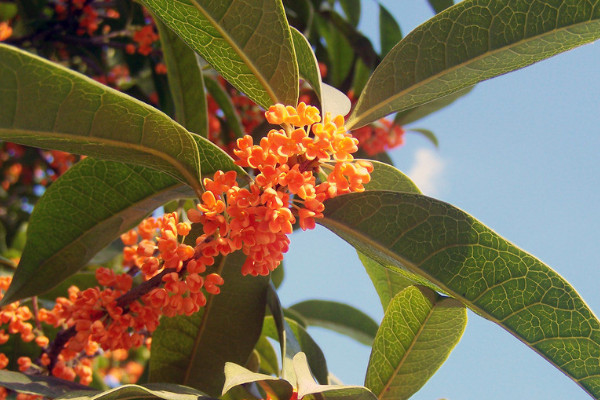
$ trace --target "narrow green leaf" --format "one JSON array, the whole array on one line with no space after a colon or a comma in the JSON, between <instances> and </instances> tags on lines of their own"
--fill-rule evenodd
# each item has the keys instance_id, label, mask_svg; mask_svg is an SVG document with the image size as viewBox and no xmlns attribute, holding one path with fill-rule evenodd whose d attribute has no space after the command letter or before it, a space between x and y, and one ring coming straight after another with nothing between
<instances>
[{"instance_id":1,"label":"narrow green leaf","mask_svg":"<svg viewBox=\"0 0 600 400\"><path fill-rule=\"evenodd\" d=\"M600 0L566 0L552 3L529 0L464 0L421 25L404 38L384 59L369 80L352 114L346 124L348 128L362 126L393 112L406 110L445 96L484 80L512 71L600 38Z\"/></svg>"},{"instance_id":2,"label":"narrow green leaf","mask_svg":"<svg viewBox=\"0 0 600 400\"><path fill-rule=\"evenodd\" d=\"M386 190L402 192L415 193L420 194L420 191L410 178L396 168L391 165L377 161L371 160L367 160L372 163L374 168L371 174L371 181L364 185L366 191L381 190Z\"/></svg>"},{"instance_id":3,"label":"narrow green leaf","mask_svg":"<svg viewBox=\"0 0 600 400\"><path fill-rule=\"evenodd\" d=\"M319 300L308 300L293 305L289 308L298 313L312 326L317 326L329 329L348 336L366 345L370 346L372 343L378 328L378 324L370 317L361 311L349 305L333 301Z\"/></svg>"},{"instance_id":4,"label":"narrow green leaf","mask_svg":"<svg viewBox=\"0 0 600 400\"><path fill-rule=\"evenodd\" d=\"M270 273L271 280L275 288L279 288L281 284L282 284L285 277L284 262L283 264L283 260L278 267L273 271Z\"/></svg>"},{"instance_id":5,"label":"narrow green leaf","mask_svg":"<svg viewBox=\"0 0 600 400\"><path fill-rule=\"evenodd\" d=\"M188 130L204 137L208 137L208 123L207 106L202 73L195 53L171 30L157 19L156 23L161 43L161 48L167 69L169 87L175 108L175 119Z\"/></svg>"},{"instance_id":6,"label":"narrow green leaf","mask_svg":"<svg viewBox=\"0 0 600 400\"><path fill-rule=\"evenodd\" d=\"M34 376L12 371L4 370L0 370L0 386L16 391L31 394L37 394L51 398L55 398L73 391L86 391L93 394L95 392L88 387L72 382L52 377L44 376Z\"/></svg>"},{"instance_id":7,"label":"narrow green leaf","mask_svg":"<svg viewBox=\"0 0 600 400\"><path fill-rule=\"evenodd\" d=\"M393 121L398 125L407 125L423 118L448 106L467 94L475 87L471 86L466 88L425 104L397 113Z\"/></svg>"},{"instance_id":8,"label":"narrow green leaf","mask_svg":"<svg viewBox=\"0 0 600 400\"><path fill-rule=\"evenodd\" d=\"M304 35L295 28L291 27L292 37L298 64L300 77L301 77L309 83L313 89L319 100L321 100L321 77L318 62L310 44Z\"/></svg>"},{"instance_id":9,"label":"narrow green leaf","mask_svg":"<svg viewBox=\"0 0 600 400\"><path fill-rule=\"evenodd\" d=\"M358 59L355 64L355 68L352 88L354 92L354 98L356 98L360 95L366 84L370 76L371 71L361 59Z\"/></svg>"},{"instance_id":10,"label":"narrow green leaf","mask_svg":"<svg viewBox=\"0 0 600 400\"><path fill-rule=\"evenodd\" d=\"M216 80L206 77L205 81L206 88L223 113L229 127L230 127L237 138L243 137L245 133L242 124L241 119L229 95Z\"/></svg>"},{"instance_id":11,"label":"narrow green leaf","mask_svg":"<svg viewBox=\"0 0 600 400\"><path fill-rule=\"evenodd\" d=\"M291 360L297 354L301 352L306 353L310 367L318 381L323 384L326 384L328 375L326 361L322 351L306 330L293 320L286 318L285 321L286 343L286 356ZM263 327L263 334L279 341L279 337L272 316L266 316Z\"/></svg>"},{"instance_id":12,"label":"narrow green leaf","mask_svg":"<svg viewBox=\"0 0 600 400\"><path fill-rule=\"evenodd\" d=\"M87 158L75 165L49 187L37 204L31 216L27 236L27 242L11 285L0 303L4 305L17 300L46 292L79 270L99 251L109 244L125 231L130 229L153 210L172 199L195 196L189 187L163 173L144 167Z\"/></svg>"},{"instance_id":13,"label":"narrow green leaf","mask_svg":"<svg viewBox=\"0 0 600 400\"><path fill-rule=\"evenodd\" d=\"M354 52L350 44L344 35L332 24L319 15L315 15L315 20L317 29L320 35L325 41L327 54L329 61L329 67L327 77L327 81L335 87L340 86L347 76L350 71L354 57Z\"/></svg>"},{"instance_id":14,"label":"narrow green leaf","mask_svg":"<svg viewBox=\"0 0 600 400\"><path fill-rule=\"evenodd\" d=\"M402 38L402 34L401 29L394 17L381 3L379 6L379 26L380 32L381 54L384 57Z\"/></svg>"},{"instance_id":15,"label":"narrow green leaf","mask_svg":"<svg viewBox=\"0 0 600 400\"><path fill-rule=\"evenodd\" d=\"M361 10L361 0L339 0L341 6L348 20L354 27L358 26L360 20Z\"/></svg>"},{"instance_id":16,"label":"narrow green leaf","mask_svg":"<svg viewBox=\"0 0 600 400\"><path fill-rule=\"evenodd\" d=\"M146 6L234 86L264 108L276 103L295 105L298 97L298 71L289 26L280 0L225 0L217 1L183 0L178 1L164 0L140 0Z\"/></svg>"},{"instance_id":17,"label":"narrow green leaf","mask_svg":"<svg viewBox=\"0 0 600 400\"><path fill-rule=\"evenodd\" d=\"M162 382L177 383L194 387L214 396L220 395L225 380L224 367L226 362L245 363L259 338L265 312L268 277L241 276L241 267L247 257L239 251L223 259L219 268L225 281L220 294L208 296L208 302L204 309L190 317L183 316L161 319L161 323L153 335L152 352L149 366L150 370L149 381L154 382ZM228 333L224 341L223 332Z\"/></svg>"},{"instance_id":18,"label":"narrow green leaf","mask_svg":"<svg viewBox=\"0 0 600 400\"><path fill-rule=\"evenodd\" d=\"M400 273L404 270L430 281L435 289L456 298L479 314L503 327L570 377L595 398L600 397L600 323L574 289L558 274L540 261L510 243L469 215L446 203L420 195L382 191L347 194L327 201L323 219L319 222L346 240L362 252L389 268Z\"/></svg>"},{"instance_id":19,"label":"narrow green leaf","mask_svg":"<svg viewBox=\"0 0 600 400\"><path fill-rule=\"evenodd\" d=\"M0 44L0 138L24 145L54 149L117 161L139 164L166 172L195 188L200 193L200 161L196 142L190 133L161 112L141 102L92 80L85 76L16 48Z\"/></svg>"},{"instance_id":20,"label":"narrow green leaf","mask_svg":"<svg viewBox=\"0 0 600 400\"><path fill-rule=\"evenodd\" d=\"M347 400L376 400L376 396L371 391L365 387L357 386L335 385L320 385L315 382L309 367L305 353L297 353L293 359L293 364L298 381L298 398L302 398L312 400L319 399L332 400L340 398Z\"/></svg>"},{"instance_id":21,"label":"narrow green leaf","mask_svg":"<svg viewBox=\"0 0 600 400\"><path fill-rule=\"evenodd\" d=\"M384 311L385 311L389 303L395 295L414 283L412 280L408 279L405 275L392 270L386 267L359 251L357 251L359 258L371 280L378 294Z\"/></svg>"},{"instance_id":22,"label":"narrow green leaf","mask_svg":"<svg viewBox=\"0 0 600 400\"><path fill-rule=\"evenodd\" d=\"M466 327L467 321L466 308L456 300L438 295L429 288L410 286L397 294L387 308L382 322L374 342L366 375L365 386L372 390L380 400L400 400L407 399L420 389L439 368L447 358L460 339Z\"/></svg>"},{"instance_id":23,"label":"narrow green leaf","mask_svg":"<svg viewBox=\"0 0 600 400\"><path fill-rule=\"evenodd\" d=\"M74 392L63 395L58 399L65 400L118 400L155 398L169 400L214 400L199 391L189 387L174 384L162 383L151 383L142 385L127 384L102 392L98 392L91 396L85 392Z\"/></svg>"},{"instance_id":24,"label":"narrow green leaf","mask_svg":"<svg viewBox=\"0 0 600 400\"><path fill-rule=\"evenodd\" d=\"M265 373L273 375L277 375L280 373L278 360L275 350L265 335L261 335L255 347L255 349L258 353L260 357L260 367Z\"/></svg>"},{"instance_id":25,"label":"narrow green leaf","mask_svg":"<svg viewBox=\"0 0 600 400\"><path fill-rule=\"evenodd\" d=\"M428 0L429 4L436 14L441 12L445 10L445 9L454 5L454 0Z\"/></svg>"},{"instance_id":26,"label":"narrow green leaf","mask_svg":"<svg viewBox=\"0 0 600 400\"><path fill-rule=\"evenodd\" d=\"M252 372L241 366L233 363L229 362L225 364L225 381L222 392L223 395L233 388L237 386L249 383L261 383L261 387L268 391L269 397L284 400L290 399L293 389L292 385L286 380L268 375Z\"/></svg>"},{"instance_id":27,"label":"narrow green leaf","mask_svg":"<svg viewBox=\"0 0 600 400\"><path fill-rule=\"evenodd\" d=\"M414 128L416 129L411 129L406 131L408 132L412 132L420 134L430 141L435 147L439 147L439 142L436 136L431 130Z\"/></svg>"}]
</instances>

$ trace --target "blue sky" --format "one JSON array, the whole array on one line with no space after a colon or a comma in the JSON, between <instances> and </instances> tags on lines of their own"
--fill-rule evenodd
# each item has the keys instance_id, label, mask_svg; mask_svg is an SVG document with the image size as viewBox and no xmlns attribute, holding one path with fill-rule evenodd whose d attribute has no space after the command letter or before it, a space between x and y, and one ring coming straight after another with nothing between
<instances>
[{"instance_id":1,"label":"blue sky","mask_svg":"<svg viewBox=\"0 0 600 400\"><path fill-rule=\"evenodd\" d=\"M551 266L573 285L596 313L600 312L600 259L594 251L600 247L600 174L597 167L600 144L600 78L598 72L600 42L562 54L529 67L479 84L470 94L447 109L408 126L433 130L441 141L439 150L415 134L407 134L405 146L391 153L397 167L412 176L426 193L463 209L507 239ZM450 400L526 398L531 399L590 399L588 395L567 377L497 325L469 313L469 322L462 340L439 371L413 399L420 400L446 398ZM295 233L285 263L286 278L280 294L284 306L313 297L346 302L360 309L379 321L383 314L378 298L352 248L327 230L320 228L314 231ZM311 332L325 352L330 370L348 384L362 384L370 349L344 337L314 327ZM424 0L398 1L381 1L399 20L405 34L433 15ZM377 42L377 3L363 0L362 28Z\"/></svg>"}]
</instances>

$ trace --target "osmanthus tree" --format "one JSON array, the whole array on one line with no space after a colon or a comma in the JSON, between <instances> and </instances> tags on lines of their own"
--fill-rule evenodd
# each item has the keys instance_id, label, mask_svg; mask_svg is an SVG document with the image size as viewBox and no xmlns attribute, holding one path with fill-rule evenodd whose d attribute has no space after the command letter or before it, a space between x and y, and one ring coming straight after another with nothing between
<instances>
[{"instance_id":1,"label":"osmanthus tree","mask_svg":"<svg viewBox=\"0 0 600 400\"><path fill-rule=\"evenodd\" d=\"M403 38L396 22L381 8L382 54L377 54L356 28L360 1L256 1L140 0L148 15L136 4L117 1L127 25L111 32L95 19L100 11L119 20L107 4L76 0L56 2L51 12L43 2L16 1L12 25L0 25L5 44L0 44L0 137L8 142L87 156L65 171L42 195L30 216L26 242L14 273L1 276L0 381L2 397L17 392L54 398L164 398L287 399L294 398L403 399L415 393L443 363L464 332L467 307L504 328L570 377L594 398L600 398L600 323L574 289L553 270L452 205L427 197L383 156L370 161L354 156L371 152L376 145L364 147L352 134L374 123L391 135L398 130L384 117L396 112L395 123L407 123L448 104L475 84L600 38L600 2L587 0L467 0L460 2L429 1L440 13ZM347 304L313 300L282 309L275 290L282 278L281 264L293 228L312 229L318 222L355 246L386 311L380 326ZM338 385L330 378L322 352L304 328L309 325L325 325L373 346L364 387ZM98 60L117 51L133 56L163 57L165 65L151 65L160 110L73 70L77 69L92 76ZM145 367L120 371L139 382L110 388L97 371L123 360L148 360ZM137 15L156 18L157 32L144 27L134 32L135 44L120 41ZM146 82L141 80L118 88L144 100ZM61 59L71 70L21 48L56 59L65 45L77 56ZM40 11L55 17L33 24ZM128 59L128 66L144 70L139 59ZM269 339L280 343L279 358ZM104 36L92 37L101 24ZM161 206L165 213L147 216ZM9 28L19 32L11 42ZM64 33L73 28L79 37Z\"/></svg>"}]
</instances>

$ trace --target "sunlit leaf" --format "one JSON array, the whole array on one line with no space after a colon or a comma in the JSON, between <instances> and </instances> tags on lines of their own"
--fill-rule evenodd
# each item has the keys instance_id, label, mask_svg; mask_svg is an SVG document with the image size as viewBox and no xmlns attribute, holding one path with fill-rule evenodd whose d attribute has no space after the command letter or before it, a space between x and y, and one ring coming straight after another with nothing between
<instances>
[{"instance_id":1,"label":"sunlit leaf","mask_svg":"<svg viewBox=\"0 0 600 400\"><path fill-rule=\"evenodd\" d=\"M298 97L298 71L289 26L280 0L224 0L218 1L184 0L140 0L147 7L199 54L228 81L258 104L265 108L275 103L295 105Z\"/></svg>"},{"instance_id":2,"label":"sunlit leaf","mask_svg":"<svg viewBox=\"0 0 600 400\"><path fill-rule=\"evenodd\" d=\"M466 308L457 300L437 295L433 290L423 287L410 286L397 294L387 308L382 322L374 342L364 384L377 395L379 400L400 400L407 399L420 389L445 361L462 336L467 323Z\"/></svg>"},{"instance_id":3,"label":"sunlit leaf","mask_svg":"<svg viewBox=\"0 0 600 400\"><path fill-rule=\"evenodd\" d=\"M381 3L379 6L379 24L381 48L381 52L382 56L386 55L402 38L402 33L400 27L393 16Z\"/></svg>"},{"instance_id":4,"label":"sunlit leaf","mask_svg":"<svg viewBox=\"0 0 600 400\"><path fill-rule=\"evenodd\" d=\"M378 329L378 325L371 317L359 310L349 305L333 301L319 300L308 300L290 306L289 309L297 312L312 326L317 326L329 329L348 336L366 345L371 345Z\"/></svg>"},{"instance_id":5,"label":"sunlit leaf","mask_svg":"<svg viewBox=\"0 0 600 400\"><path fill-rule=\"evenodd\" d=\"M269 279L265 277L241 276L241 267L247 257L239 251L224 258L219 268L226 283L222 286L220 294L208 296L208 303L200 312L188 317L162 318L159 326L153 334L149 381L154 382L171 382L194 387L210 395L220 395L225 380L224 367L226 362L241 364L245 363L253 349L260 335L266 303L266 295ZM225 341L223 332L227 333Z\"/></svg>"},{"instance_id":6,"label":"sunlit leaf","mask_svg":"<svg viewBox=\"0 0 600 400\"><path fill-rule=\"evenodd\" d=\"M551 4L529 0L464 0L421 25L404 38L381 62L364 89L347 123L346 127L360 127L395 111L403 111L445 96L484 80L512 71L600 38L600 1L566 0Z\"/></svg>"},{"instance_id":7,"label":"sunlit leaf","mask_svg":"<svg viewBox=\"0 0 600 400\"><path fill-rule=\"evenodd\" d=\"M413 285L415 282L407 278L404 274L391 270L359 251L357 251L359 258L371 280L379 296L384 312L393 297L407 287Z\"/></svg>"},{"instance_id":8,"label":"sunlit leaf","mask_svg":"<svg viewBox=\"0 0 600 400\"><path fill-rule=\"evenodd\" d=\"M432 288L454 297L479 314L500 325L556 366L596 398L600 397L600 364L596 363L600 356L600 323L574 289L557 273L537 259L513 245L464 212L446 203L420 195L385 191L347 194L327 201L325 205L324 218L319 222L346 240L365 254L394 271L422 277Z\"/></svg>"},{"instance_id":9,"label":"sunlit leaf","mask_svg":"<svg viewBox=\"0 0 600 400\"><path fill-rule=\"evenodd\" d=\"M20 144L53 149L118 161L139 164L166 172L185 182L200 192L200 161L197 142L191 134L160 111L80 74L13 47L0 44L0 138Z\"/></svg>"},{"instance_id":10,"label":"sunlit leaf","mask_svg":"<svg viewBox=\"0 0 600 400\"><path fill-rule=\"evenodd\" d=\"M345 116L350 112L351 106L351 102L347 95L342 92L336 88L325 83L322 83L321 89L322 93L322 114L330 113L332 117L339 115Z\"/></svg>"},{"instance_id":11,"label":"sunlit leaf","mask_svg":"<svg viewBox=\"0 0 600 400\"><path fill-rule=\"evenodd\" d=\"M156 21L161 44L161 48L167 69L167 75L171 94L174 103L176 120L188 130L204 137L208 137L208 123L207 106L202 73L195 54L177 35L160 21Z\"/></svg>"},{"instance_id":12,"label":"sunlit leaf","mask_svg":"<svg viewBox=\"0 0 600 400\"><path fill-rule=\"evenodd\" d=\"M48 188L35 207L30 219L26 245L11 284L0 304L5 304L27 297L40 294L49 290L79 270L99 251L158 207L172 199L195 196L193 191L187 186L167 175L148 168L110 161L102 161L88 158L76 164Z\"/></svg>"},{"instance_id":13,"label":"sunlit leaf","mask_svg":"<svg viewBox=\"0 0 600 400\"><path fill-rule=\"evenodd\" d=\"M391 165L377 161L369 160L372 164L374 169L371 173L371 181L364 185L366 191L381 190L386 190L413 193L422 193L410 178L396 168Z\"/></svg>"},{"instance_id":14,"label":"sunlit leaf","mask_svg":"<svg viewBox=\"0 0 600 400\"><path fill-rule=\"evenodd\" d=\"M260 383L262 388L267 391L270 398L285 400L289 400L293 391L292 385L286 380L268 375L252 372L241 366L233 363L225 363L225 383L223 387L223 395L236 386L249 383Z\"/></svg>"},{"instance_id":15,"label":"sunlit leaf","mask_svg":"<svg viewBox=\"0 0 600 400\"><path fill-rule=\"evenodd\" d=\"M169 400L214 400L201 392L192 388L175 384L159 383L151 383L142 385L126 384L113 389L97 393L92 396L84 392L73 392L66 394L59 398L62 400L119 400L155 398Z\"/></svg>"},{"instance_id":16,"label":"sunlit leaf","mask_svg":"<svg viewBox=\"0 0 600 400\"><path fill-rule=\"evenodd\" d=\"M303 34L291 26L291 31L298 64L300 77L310 84L318 98L321 99L321 76L317 60L310 44Z\"/></svg>"}]
</instances>

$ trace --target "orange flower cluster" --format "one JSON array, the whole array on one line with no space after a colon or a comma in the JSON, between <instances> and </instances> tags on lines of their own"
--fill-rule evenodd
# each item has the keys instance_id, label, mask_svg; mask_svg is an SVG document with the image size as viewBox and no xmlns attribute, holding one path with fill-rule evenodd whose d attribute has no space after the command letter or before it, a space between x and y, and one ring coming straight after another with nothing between
<instances>
[{"instance_id":1,"label":"orange flower cluster","mask_svg":"<svg viewBox=\"0 0 600 400\"><path fill-rule=\"evenodd\" d=\"M394 122L384 118L372 124L357 129L353 131L353 135L359 140L360 148L364 150L368 156L372 156L402 145L404 142L404 136L405 132L402 127L393 123Z\"/></svg>"},{"instance_id":2,"label":"orange flower cluster","mask_svg":"<svg viewBox=\"0 0 600 400\"><path fill-rule=\"evenodd\" d=\"M332 119L327 115L323 124L317 108L300 103L297 108L277 104L265 113L268 123L280 125L285 129L272 130L256 146L249 134L237 140L237 148L233 151L238 158L237 165L254 169L256 173L255 179L248 189L237 186L235 172L216 172L214 180L204 179L206 190L198 207L187 212L190 221L203 224L204 234L197 239L196 252L204 254L227 254L240 249L248 256L242 270L243 275L267 275L278 266L288 248L289 242L287 235L291 233L297 216L303 230L315 228L315 218L322 218L323 202L340 194L364 190L363 184L369 182L372 164L362 161L353 161L352 153L357 150L358 141L344 129L342 115ZM317 177L321 172L328 177L317 184Z\"/></svg>"},{"instance_id":3,"label":"orange flower cluster","mask_svg":"<svg viewBox=\"0 0 600 400\"><path fill-rule=\"evenodd\" d=\"M137 46L132 44L127 45L126 49L127 53L131 54L135 54L136 48L139 54L147 56L151 53L153 49L152 47L153 43L159 40L159 36L155 31L153 25L146 25L135 32L133 36L133 40L137 43Z\"/></svg>"},{"instance_id":4,"label":"orange flower cluster","mask_svg":"<svg viewBox=\"0 0 600 400\"><path fill-rule=\"evenodd\" d=\"M7 23L9 22L3 21L5 22L0 22L0 42L4 41L10 37L12 37L11 36L13 32L12 27Z\"/></svg>"}]
</instances>

